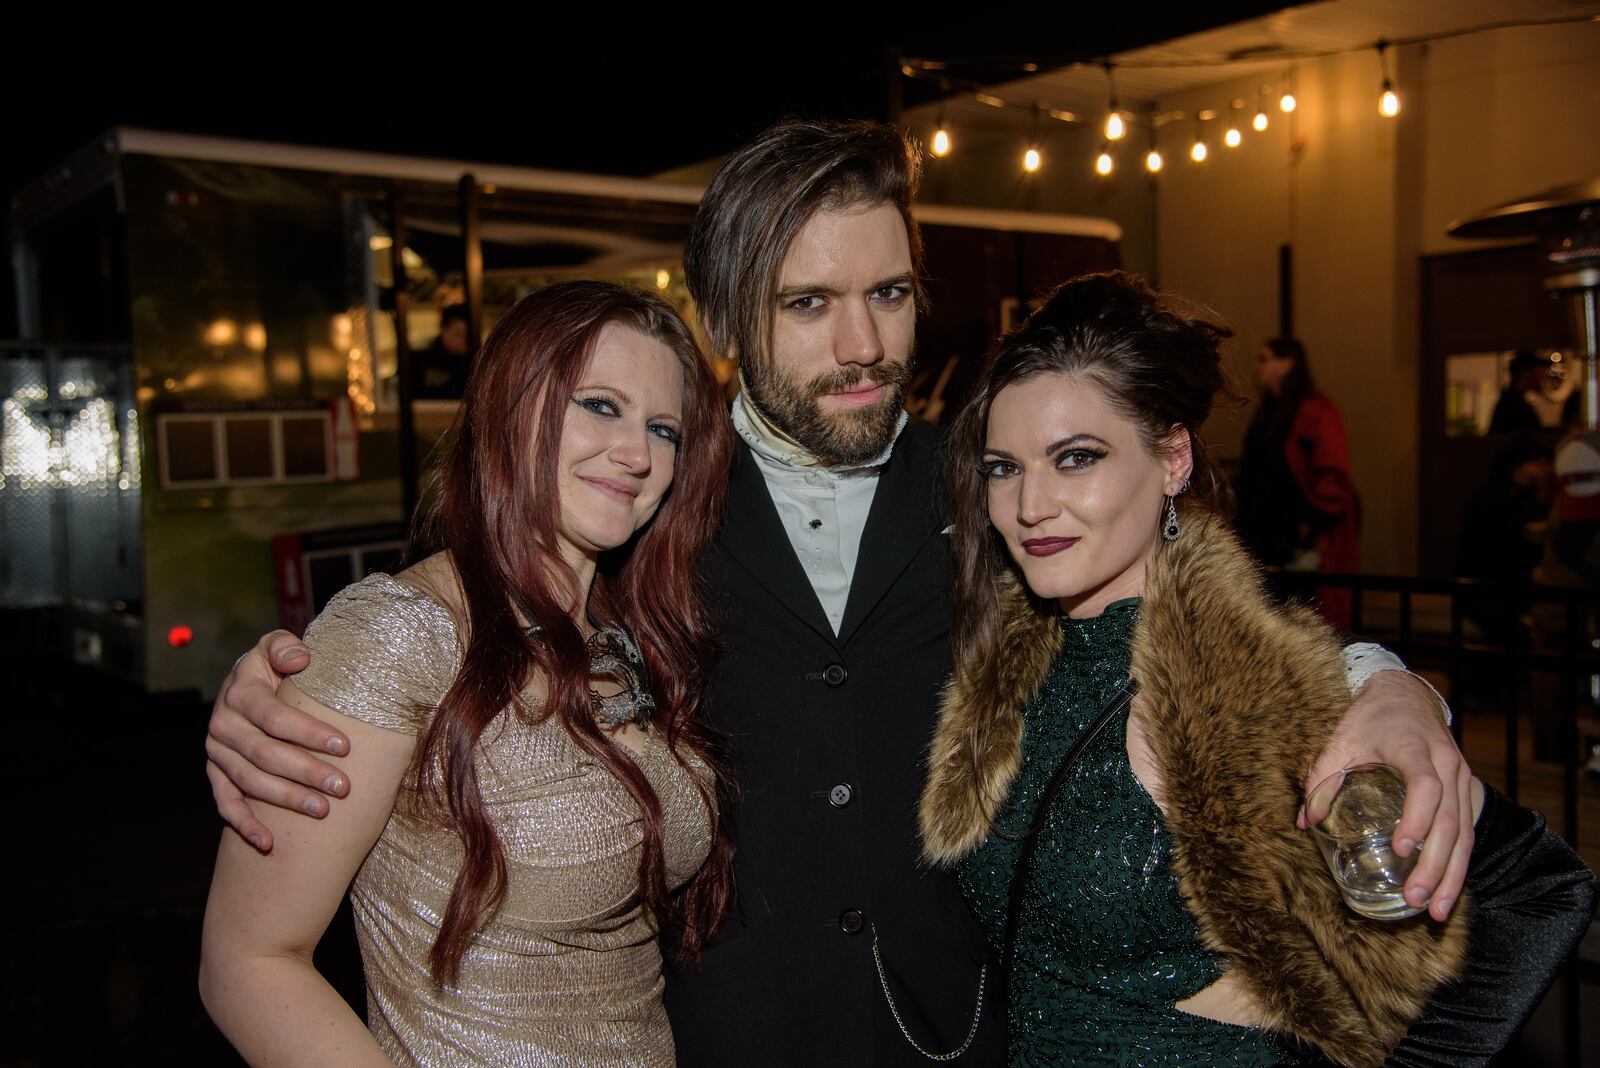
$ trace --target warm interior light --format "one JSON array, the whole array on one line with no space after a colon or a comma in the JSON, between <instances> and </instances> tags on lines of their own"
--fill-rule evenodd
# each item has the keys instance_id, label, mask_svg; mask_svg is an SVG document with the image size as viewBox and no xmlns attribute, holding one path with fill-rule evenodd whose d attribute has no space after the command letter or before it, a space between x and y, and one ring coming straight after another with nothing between
<instances>
[{"instance_id":1,"label":"warm interior light","mask_svg":"<svg viewBox=\"0 0 1600 1068\"><path fill-rule=\"evenodd\" d=\"M369 248L375 252L389 250L392 246L393 242L391 236L379 234L370 237L369 242Z\"/></svg>"},{"instance_id":2,"label":"warm interior light","mask_svg":"<svg viewBox=\"0 0 1600 1068\"><path fill-rule=\"evenodd\" d=\"M1228 148L1235 148L1239 146L1242 140L1242 136L1239 130L1235 127L1229 127L1226 131L1224 137L1224 142Z\"/></svg>"},{"instance_id":3,"label":"warm interior light","mask_svg":"<svg viewBox=\"0 0 1600 1068\"><path fill-rule=\"evenodd\" d=\"M1036 147L1029 147L1026 151L1023 158L1023 167L1026 172L1031 173L1037 172L1041 164L1041 156Z\"/></svg>"},{"instance_id":4,"label":"warm interior light","mask_svg":"<svg viewBox=\"0 0 1600 1068\"><path fill-rule=\"evenodd\" d=\"M665 290L669 287L671 280L671 273L665 268L656 270L655 281L656 287L660 290Z\"/></svg>"},{"instance_id":5,"label":"warm interior light","mask_svg":"<svg viewBox=\"0 0 1600 1068\"><path fill-rule=\"evenodd\" d=\"M940 128L933 134L931 149L934 155L940 157L946 156L952 148L950 135L946 129Z\"/></svg>"},{"instance_id":6,"label":"warm interior light","mask_svg":"<svg viewBox=\"0 0 1600 1068\"><path fill-rule=\"evenodd\" d=\"M263 352L267 346L267 336L263 323L255 322L247 325L243 332L243 339L246 346L257 352Z\"/></svg>"},{"instance_id":7,"label":"warm interior light","mask_svg":"<svg viewBox=\"0 0 1600 1068\"><path fill-rule=\"evenodd\" d=\"M1126 132L1126 124L1119 113L1114 110L1108 114L1105 125L1105 138L1110 141L1116 141L1122 139Z\"/></svg>"},{"instance_id":8,"label":"warm interior light","mask_svg":"<svg viewBox=\"0 0 1600 1068\"><path fill-rule=\"evenodd\" d=\"M1380 99L1379 108L1380 113L1383 117L1392 118L1398 115L1401 109L1400 99L1386 80Z\"/></svg>"},{"instance_id":9,"label":"warm interior light","mask_svg":"<svg viewBox=\"0 0 1600 1068\"><path fill-rule=\"evenodd\" d=\"M1145 164L1148 171L1153 173L1159 172L1165 163L1160 152L1152 148L1145 158Z\"/></svg>"},{"instance_id":10,"label":"warm interior light","mask_svg":"<svg viewBox=\"0 0 1600 1068\"><path fill-rule=\"evenodd\" d=\"M1097 157L1095 163L1095 169L1098 174L1102 176L1108 176L1113 172L1114 166L1114 161L1112 156L1108 151L1102 150Z\"/></svg>"},{"instance_id":11,"label":"warm interior light","mask_svg":"<svg viewBox=\"0 0 1600 1068\"><path fill-rule=\"evenodd\" d=\"M1282 112L1287 113L1293 112L1297 105L1296 97L1291 93L1285 93L1280 97L1279 106Z\"/></svg>"},{"instance_id":12,"label":"warm interior light","mask_svg":"<svg viewBox=\"0 0 1600 1068\"><path fill-rule=\"evenodd\" d=\"M1263 110L1258 110L1253 119L1252 124L1254 129L1258 132L1263 132L1269 127L1269 119L1267 113Z\"/></svg>"},{"instance_id":13,"label":"warm interior light","mask_svg":"<svg viewBox=\"0 0 1600 1068\"><path fill-rule=\"evenodd\" d=\"M207 325L204 334L205 343L214 347L225 347L233 344L238 338L238 326L232 319L220 318Z\"/></svg>"},{"instance_id":14,"label":"warm interior light","mask_svg":"<svg viewBox=\"0 0 1600 1068\"><path fill-rule=\"evenodd\" d=\"M1205 142L1197 140L1192 146L1190 154L1193 161L1198 163L1202 162L1206 159L1208 152Z\"/></svg>"}]
</instances>

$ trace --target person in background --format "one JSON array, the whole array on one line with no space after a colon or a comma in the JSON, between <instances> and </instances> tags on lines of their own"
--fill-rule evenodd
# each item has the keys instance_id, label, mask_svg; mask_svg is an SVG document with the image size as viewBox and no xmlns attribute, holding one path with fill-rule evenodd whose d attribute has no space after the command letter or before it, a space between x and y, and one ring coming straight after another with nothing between
<instances>
[{"instance_id":1,"label":"person in background","mask_svg":"<svg viewBox=\"0 0 1600 1068\"><path fill-rule=\"evenodd\" d=\"M1359 566L1359 522L1358 499L1351 472L1347 437L1338 407L1313 384L1304 346L1298 339L1285 337L1266 340L1259 351L1255 370L1261 402L1245 436L1238 487L1237 529L1244 543L1262 564L1296 570L1355 571ZM1343 630L1351 627L1349 591L1325 589L1317 591L1324 615Z\"/></svg>"},{"instance_id":2,"label":"person in background","mask_svg":"<svg viewBox=\"0 0 1600 1068\"><path fill-rule=\"evenodd\" d=\"M1463 516L1457 574L1501 585L1518 585L1532 582L1534 569L1543 557L1543 536L1535 536L1529 528L1547 521L1552 502L1553 454L1548 443L1531 437L1517 437L1495 454L1488 479L1471 495ZM1468 615L1493 642L1518 647L1527 645L1526 629L1519 617L1526 606L1516 597L1497 591L1485 594Z\"/></svg>"},{"instance_id":3,"label":"person in background","mask_svg":"<svg viewBox=\"0 0 1600 1068\"><path fill-rule=\"evenodd\" d=\"M415 355L414 371L415 397L419 399L462 399L475 354L471 351L467 304L457 303L446 306L441 313L439 334L428 346Z\"/></svg>"},{"instance_id":4,"label":"person in background","mask_svg":"<svg viewBox=\"0 0 1600 1068\"><path fill-rule=\"evenodd\" d=\"M1515 354L1508 368L1509 382L1501 394L1492 415L1489 430L1489 434L1538 432L1545 429L1536 411L1526 398L1527 393L1539 391L1549 368L1549 361L1530 350L1522 350Z\"/></svg>"}]
</instances>

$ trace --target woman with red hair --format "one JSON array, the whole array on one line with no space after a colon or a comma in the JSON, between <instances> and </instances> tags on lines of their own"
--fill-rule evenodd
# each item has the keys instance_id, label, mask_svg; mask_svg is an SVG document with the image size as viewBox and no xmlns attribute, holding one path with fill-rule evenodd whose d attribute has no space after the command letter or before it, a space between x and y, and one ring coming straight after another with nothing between
<instances>
[{"instance_id":1,"label":"woman with red hair","mask_svg":"<svg viewBox=\"0 0 1600 1068\"><path fill-rule=\"evenodd\" d=\"M214 1020L251 1064L673 1064L673 1041L661 1003L661 942L691 961L722 920L731 897L731 845L720 799L726 783L713 737L696 715L713 653L712 630L695 579L695 560L719 524L730 444L714 381L682 319L655 297L600 283L575 281L524 298L497 324L477 360L438 505L413 546L436 550L397 576L373 575L342 591L307 630L313 665L284 686L289 702L345 732L352 741L343 769L358 787L330 818L284 829L269 856L224 833L203 931L201 993ZM369 1031L313 967L312 952L349 887L367 981Z\"/></svg>"}]
</instances>

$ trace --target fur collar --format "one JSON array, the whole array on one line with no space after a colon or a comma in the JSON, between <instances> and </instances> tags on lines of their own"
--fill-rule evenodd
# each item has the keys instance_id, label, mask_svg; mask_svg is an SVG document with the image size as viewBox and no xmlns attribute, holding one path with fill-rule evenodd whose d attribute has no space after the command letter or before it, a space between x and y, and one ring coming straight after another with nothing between
<instances>
[{"instance_id":1,"label":"fur collar","mask_svg":"<svg viewBox=\"0 0 1600 1068\"><path fill-rule=\"evenodd\" d=\"M1137 707L1160 770L1165 820L1174 840L1174 870L1204 940L1244 977L1274 1030L1309 1043L1342 1066L1378 1065L1416 1019L1433 988L1460 973L1465 957L1466 909L1458 907L1443 926L1423 918L1394 924L1363 919L1346 908L1310 835L1295 828L1303 778L1350 703L1336 637L1309 609L1270 607L1257 570L1219 518L1189 510L1180 540L1164 547L1151 569L1132 646L1132 675L1141 683ZM1061 640L1053 605L1042 611L1015 581L1003 591L1006 661L999 665L958 664L944 697L919 813L926 860L951 865L983 843L1021 765L1022 712L1046 674Z\"/></svg>"}]
</instances>

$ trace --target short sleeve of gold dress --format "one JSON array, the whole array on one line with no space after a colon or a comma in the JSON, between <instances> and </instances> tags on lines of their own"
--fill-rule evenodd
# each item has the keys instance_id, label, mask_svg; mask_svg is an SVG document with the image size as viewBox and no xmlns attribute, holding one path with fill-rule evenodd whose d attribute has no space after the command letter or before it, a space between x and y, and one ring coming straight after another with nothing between
<instances>
[{"instance_id":1,"label":"short sleeve of gold dress","mask_svg":"<svg viewBox=\"0 0 1600 1068\"><path fill-rule=\"evenodd\" d=\"M641 903L637 870L644 829L638 807L622 783L580 749L559 723L506 714L490 727L478 749L478 775L486 809L505 850L509 876L504 902L481 926L463 956L457 981L441 988L429 975L428 958L462 861L460 838L417 796L403 787L388 824L352 883L351 898L366 977L369 1026L396 1065L672 1065L675 1051L661 1000L661 958L654 927ZM390 730L417 734L426 728L460 666L458 631L446 610L418 589L385 575L373 575L339 593L307 631L312 665L294 680L307 695L341 713ZM660 799L665 860L670 885L679 886L696 872L710 850L710 815L697 783L704 769L679 763L656 731L647 730L638 764Z\"/></svg>"}]
</instances>

